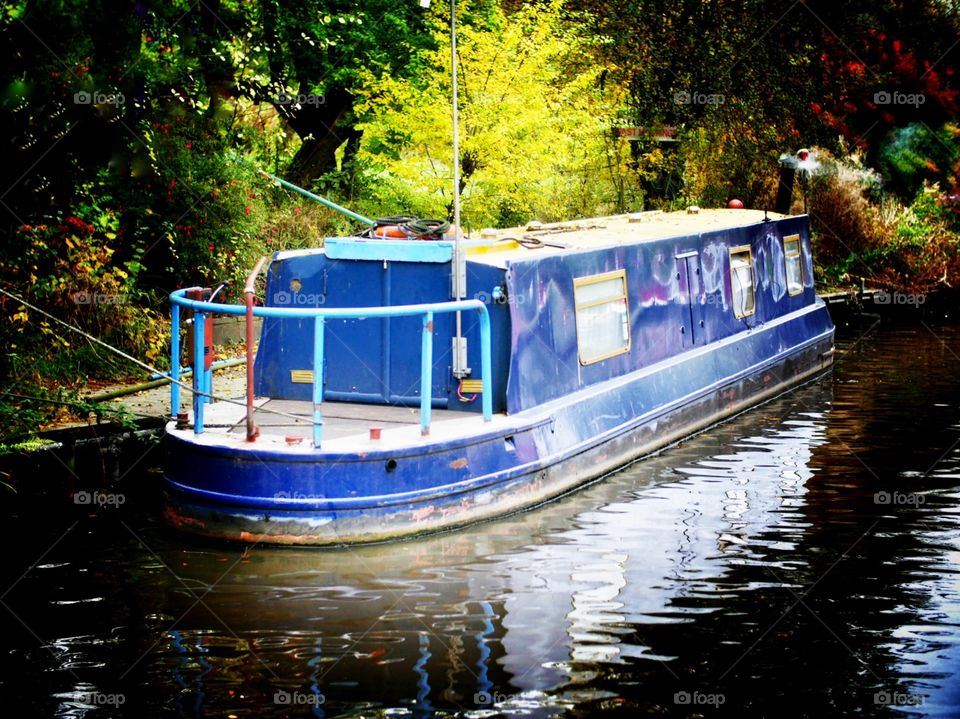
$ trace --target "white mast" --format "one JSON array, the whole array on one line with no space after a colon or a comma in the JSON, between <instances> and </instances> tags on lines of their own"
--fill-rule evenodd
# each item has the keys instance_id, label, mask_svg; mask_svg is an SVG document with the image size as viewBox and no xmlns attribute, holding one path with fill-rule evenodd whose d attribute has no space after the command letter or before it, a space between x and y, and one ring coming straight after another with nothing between
<instances>
[{"instance_id":1,"label":"white mast","mask_svg":"<svg viewBox=\"0 0 960 719\"><path fill-rule=\"evenodd\" d=\"M462 242L460 207L460 187L458 103L457 58L455 0L451 0L451 57L453 140L453 199L454 263L453 293L455 301L463 299L466 293L466 275L465 258ZM455 377L462 378L468 375L470 371L467 365L467 347L466 338L462 336L462 323L461 312L456 312L456 336L453 341L453 373Z\"/></svg>"},{"instance_id":2,"label":"white mast","mask_svg":"<svg viewBox=\"0 0 960 719\"><path fill-rule=\"evenodd\" d=\"M451 67L452 89L453 151L453 215L454 251L452 266L452 295L454 300L464 299L466 292L466 265L462 242L460 207L460 187L458 104L457 60L455 0L450 1L451 24ZM462 332L462 321L461 312L456 312L456 335L453 339L453 373L455 377L462 378L470 375L470 369L467 365L467 344ZM420 0L421 7L428 8L431 0Z\"/></svg>"}]
</instances>

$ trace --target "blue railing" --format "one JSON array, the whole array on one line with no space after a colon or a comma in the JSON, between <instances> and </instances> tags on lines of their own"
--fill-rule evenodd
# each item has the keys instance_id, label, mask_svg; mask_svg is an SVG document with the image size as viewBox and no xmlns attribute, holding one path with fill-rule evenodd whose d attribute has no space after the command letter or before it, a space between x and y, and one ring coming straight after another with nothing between
<instances>
[{"instance_id":1,"label":"blue railing","mask_svg":"<svg viewBox=\"0 0 960 719\"><path fill-rule=\"evenodd\" d=\"M299 308L253 307L252 316L285 319L314 319L313 386L313 445L319 448L322 440L323 365L325 322L327 318L350 319L383 318L421 315L422 319L421 344L420 417L421 435L429 435L431 419L433 356L433 320L435 314L475 310L480 313L482 400L482 411L485 422L492 420L491 353L490 319L486 305L480 300L469 299L442 303L355 308ZM192 309L194 319L193 368L204 367L204 342L206 322L211 319L208 315L248 315L248 309L242 305L232 305L189 299L185 294L202 288L184 288L171 293L172 313L171 366L171 412L176 418L180 408L180 344L179 337L181 308ZM200 435L204 430L204 405L210 401L212 393L212 371L193 372L193 398L194 432ZM248 402L252 403L252 387L248 386ZM252 418L252 406L248 406L248 417ZM256 434L248 431L248 438L252 440Z\"/></svg>"}]
</instances>

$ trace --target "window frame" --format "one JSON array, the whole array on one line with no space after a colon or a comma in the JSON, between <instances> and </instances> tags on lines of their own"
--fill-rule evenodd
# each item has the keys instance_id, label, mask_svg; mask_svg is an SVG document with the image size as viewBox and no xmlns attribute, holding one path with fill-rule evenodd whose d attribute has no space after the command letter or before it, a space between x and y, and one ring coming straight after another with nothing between
<instances>
[{"instance_id":1,"label":"window frame","mask_svg":"<svg viewBox=\"0 0 960 719\"><path fill-rule=\"evenodd\" d=\"M788 296L796 296L803 293L805 285L805 275L803 265L803 261L802 242L800 233L783 236L782 241L784 256L785 277ZM791 292L790 269L791 260L795 260L799 273L799 288ZM788 242L791 243L796 242L796 253L788 252L787 247Z\"/></svg>"},{"instance_id":2,"label":"window frame","mask_svg":"<svg viewBox=\"0 0 960 719\"><path fill-rule=\"evenodd\" d=\"M573 278L574 293L575 327L577 338L578 359L581 365L588 366L630 352L632 345L632 337L630 317L630 306L626 273L626 268L594 275ZM622 347L617 350L594 356L584 356L585 347L581 344L581 332L580 328L581 310L615 304L622 301L625 313L626 340ZM609 281L618 278L621 282L622 293L616 296L582 303L578 300L577 293L578 288Z\"/></svg>"},{"instance_id":3,"label":"window frame","mask_svg":"<svg viewBox=\"0 0 960 719\"><path fill-rule=\"evenodd\" d=\"M739 245L741 246L730 247L728 252L729 264L729 271L731 286L731 308L736 319L743 319L754 315L756 311L756 279L754 275L754 265L752 253L752 247L749 245ZM734 260L734 256L743 254L746 253L749 273L751 302L749 311L737 313L737 304L734 298L735 277Z\"/></svg>"}]
</instances>

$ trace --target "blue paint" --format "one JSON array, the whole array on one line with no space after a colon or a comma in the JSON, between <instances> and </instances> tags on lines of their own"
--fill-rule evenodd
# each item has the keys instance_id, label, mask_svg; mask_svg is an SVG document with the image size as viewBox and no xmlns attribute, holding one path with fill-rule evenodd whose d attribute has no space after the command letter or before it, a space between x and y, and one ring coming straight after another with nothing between
<instances>
[{"instance_id":1,"label":"blue paint","mask_svg":"<svg viewBox=\"0 0 960 719\"><path fill-rule=\"evenodd\" d=\"M213 370L211 366L211 369L205 370L203 373L204 387L204 392L203 401L208 404L213 402Z\"/></svg>"},{"instance_id":2,"label":"blue paint","mask_svg":"<svg viewBox=\"0 0 960 719\"><path fill-rule=\"evenodd\" d=\"M274 261L267 271L266 309L325 309L442 303L450 300L450 265L370 261L332 260L321 253L297 255ZM325 396L328 400L378 403L414 407L420 406L420 343L411 340L421 334L421 323L415 316L381 320L370 317L362 320L335 318L327 322L327 342ZM310 385L291 382L291 372L312 367L310 327L307 321L278 320L266 315L255 365L255 390L258 396L310 401ZM491 412L504 411L510 347L510 305L491 301L491 289L504 281L504 270L468 261L467 297L483 301L490 315L491 353ZM442 349L435 358L430 393L433 407L481 412L480 403L464 404L457 397L457 383L451 373L450 340L455 330L455 317L446 314L435 317L435 340ZM464 333L468 342L468 365L474 368L481 366L483 319L470 311L462 315Z\"/></svg>"},{"instance_id":3,"label":"blue paint","mask_svg":"<svg viewBox=\"0 0 960 719\"><path fill-rule=\"evenodd\" d=\"M453 255L453 243L442 241L374 239L352 238L327 238L324 244L325 254L329 259L340 260L364 260L421 263L449 263Z\"/></svg>"},{"instance_id":4,"label":"blue paint","mask_svg":"<svg viewBox=\"0 0 960 719\"><path fill-rule=\"evenodd\" d=\"M675 356L694 347L713 343L813 303L815 295L805 218L794 218L733 229L583 252L562 254L509 263L506 275L508 295L514 300L510 377L506 401L508 412L518 412L554 400L596 383ZM586 367L579 362L573 298L568 289L575 279L620 269L627 269L632 344L630 352ZM733 318L730 301L729 248L748 244L754 251L755 314L742 319ZM805 268L803 293L793 297L786 295L781 237L800 233Z\"/></svg>"},{"instance_id":5,"label":"blue paint","mask_svg":"<svg viewBox=\"0 0 960 719\"><path fill-rule=\"evenodd\" d=\"M193 373L193 405L195 433L200 435L203 431L204 421L204 407L205 403L203 395L205 388L205 381L206 373L201 369ZM204 350L205 312L194 312L194 348L193 367L198 368L204 368Z\"/></svg>"},{"instance_id":6,"label":"blue paint","mask_svg":"<svg viewBox=\"0 0 960 719\"><path fill-rule=\"evenodd\" d=\"M314 320L314 332L313 381L313 443L315 448L320 448L322 440L322 419L321 404L323 400L323 382L325 322L323 316L316 316Z\"/></svg>"},{"instance_id":7,"label":"blue paint","mask_svg":"<svg viewBox=\"0 0 960 719\"><path fill-rule=\"evenodd\" d=\"M423 315L421 362L421 387L432 388L433 354L433 333L434 313L428 312ZM432 400L429 391L422 391L420 415L421 436L425 436L429 434Z\"/></svg>"},{"instance_id":8,"label":"blue paint","mask_svg":"<svg viewBox=\"0 0 960 719\"><path fill-rule=\"evenodd\" d=\"M645 423L653 422L696 398L710 398L725 386L748 376L781 367L794 348L778 353L774 351L782 327L774 326L691 353L680 362L666 362L582 391L539 414L526 413L507 429L432 444L429 454L414 446L404 451L372 450L359 454L330 453L293 455L264 448L217 449L204 446L178 446L166 477L187 479L177 489L206 502L223 507L242 504L257 509L355 512L362 515L375 509L403 511L411 504L458 503L462 496L487 489L569 459ZM823 324L824 307L818 304L801 316L782 321L798 331L810 332L809 346L829 343L833 329ZM275 499L279 487L295 487L300 496ZM449 465L454 459L467 456L470 466L452 472ZM515 438L516 452L508 451L502 438L508 434ZM215 469L229 456L230 474ZM385 460L394 459L397 466L387 474ZM282 478L275 473L278 463L284 468Z\"/></svg>"}]
</instances>

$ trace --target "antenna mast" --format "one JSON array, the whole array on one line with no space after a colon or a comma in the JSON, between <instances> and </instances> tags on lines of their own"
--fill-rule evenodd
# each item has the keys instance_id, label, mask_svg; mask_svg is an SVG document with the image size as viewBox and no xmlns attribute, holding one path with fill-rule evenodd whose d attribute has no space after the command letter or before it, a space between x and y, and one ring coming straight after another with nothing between
<instances>
[{"instance_id":1,"label":"antenna mast","mask_svg":"<svg viewBox=\"0 0 960 719\"><path fill-rule=\"evenodd\" d=\"M454 234L453 291L454 300L464 299L466 293L466 268L462 240L460 208L460 183L458 101L458 78L455 0L450 1L451 22L451 54L453 145L453 228ZM462 333L462 321L461 312L456 312L456 335L453 341L453 373L455 377L462 378L471 374L467 363L467 342Z\"/></svg>"},{"instance_id":2,"label":"antenna mast","mask_svg":"<svg viewBox=\"0 0 960 719\"><path fill-rule=\"evenodd\" d=\"M452 295L454 300L464 299L466 293L466 264L462 240L460 208L460 186L458 102L457 57L455 0L450 0L451 56L453 143L453 217L454 249L452 261ZM467 343L462 331L462 316L459 310L456 314L456 335L453 339L453 375L459 379L470 375L470 369L467 365ZM429 8L431 0L420 0L420 7Z\"/></svg>"}]
</instances>

